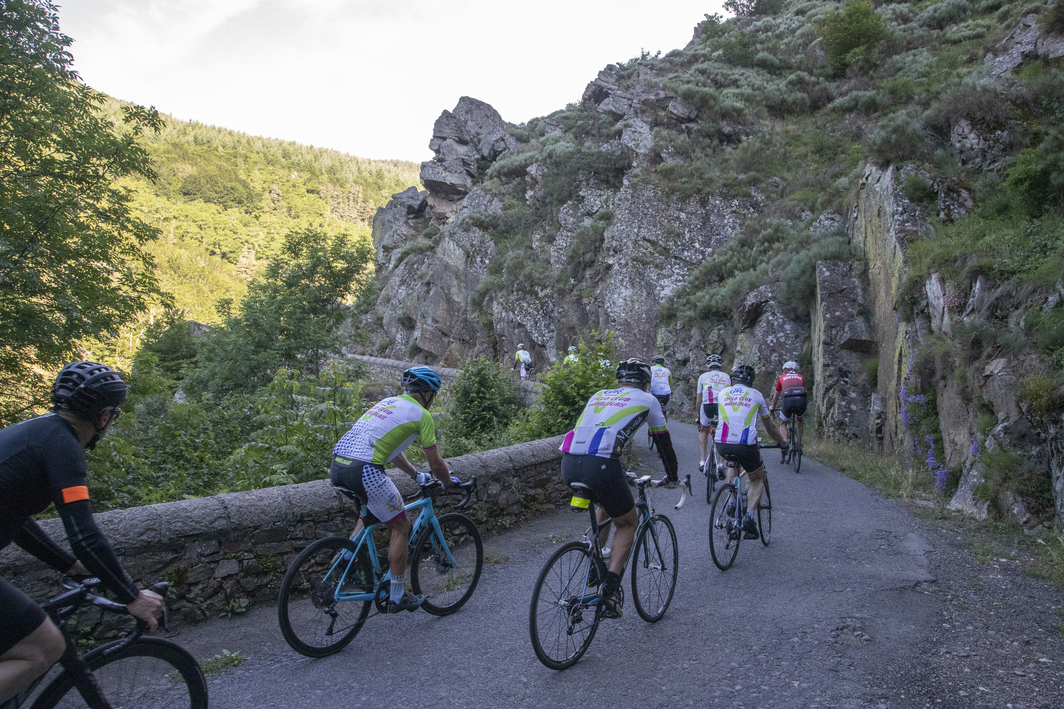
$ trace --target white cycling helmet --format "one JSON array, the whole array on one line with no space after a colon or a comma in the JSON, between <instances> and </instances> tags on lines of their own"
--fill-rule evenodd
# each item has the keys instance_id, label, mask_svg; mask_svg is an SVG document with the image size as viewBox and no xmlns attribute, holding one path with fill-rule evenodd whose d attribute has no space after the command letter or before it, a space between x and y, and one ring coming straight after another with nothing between
<instances>
[{"instance_id":1,"label":"white cycling helmet","mask_svg":"<svg viewBox=\"0 0 1064 709\"><path fill-rule=\"evenodd\" d=\"M518 345L518 349L523 349L525 348L525 344L521 343L519 344Z\"/></svg>"},{"instance_id":2,"label":"white cycling helmet","mask_svg":"<svg viewBox=\"0 0 1064 709\"><path fill-rule=\"evenodd\" d=\"M788 361L784 363L783 368L784 371L797 372L800 366L794 361Z\"/></svg>"},{"instance_id":3,"label":"white cycling helmet","mask_svg":"<svg viewBox=\"0 0 1064 709\"><path fill-rule=\"evenodd\" d=\"M568 350L570 353L574 353L578 351L578 348L575 346L570 346L569 345Z\"/></svg>"}]
</instances>

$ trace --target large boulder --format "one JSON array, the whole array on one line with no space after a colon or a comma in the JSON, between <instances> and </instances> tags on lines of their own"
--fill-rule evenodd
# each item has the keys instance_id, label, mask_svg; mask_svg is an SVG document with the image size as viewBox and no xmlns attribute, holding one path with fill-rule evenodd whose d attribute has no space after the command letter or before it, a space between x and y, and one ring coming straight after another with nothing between
<instances>
[{"instance_id":1,"label":"large boulder","mask_svg":"<svg viewBox=\"0 0 1064 709\"><path fill-rule=\"evenodd\" d=\"M752 365L758 373L757 384L768 392L767 387L773 387L784 362L796 359L805 348L810 335L809 326L793 320L785 314L778 301L780 284L776 282L764 285L749 293L742 302L735 317L735 327L739 334L737 339L734 363Z\"/></svg>"},{"instance_id":2,"label":"large boulder","mask_svg":"<svg viewBox=\"0 0 1064 709\"><path fill-rule=\"evenodd\" d=\"M429 145L435 154L433 160L422 163L421 181L433 195L449 199L459 199L470 192L474 178L479 175L479 163L481 159L494 160L504 152L516 146L518 141L508 134L508 126L497 111L487 103L468 97L461 97L453 112L444 110L434 125L432 138Z\"/></svg>"}]
</instances>

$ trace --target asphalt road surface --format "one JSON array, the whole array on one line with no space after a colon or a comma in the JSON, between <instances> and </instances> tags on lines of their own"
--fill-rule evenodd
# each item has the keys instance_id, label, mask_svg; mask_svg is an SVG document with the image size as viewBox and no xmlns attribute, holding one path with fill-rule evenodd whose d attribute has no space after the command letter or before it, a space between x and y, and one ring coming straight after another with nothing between
<instances>
[{"instance_id":1,"label":"asphalt road surface","mask_svg":"<svg viewBox=\"0 0 1064 709\"><path fill-rule=\"evenodd\" d=\"M1021 660L1042 660L1046 674L1035 697L980 673L945 677L923 671L949 600L937 591L930 536L900 502L885 500L862 484L807 458L800 474L778 463L778 450L766 450L774 510L771 546L744 541L734 567L723 573L712 564L707 539L708 511L693 425L671 424L682 473L692 472L694 496L681 511L673 511L677 491L653 490L652 503L674 521L680 545L680 569L675 598L664 619L654 625L642 622L628 597L623 619L604 621L588 653L573 668L556 673L538 663L530 644L527 618L532 587L541 567L559 543L581 537L588 520L567 508L485 541L486 566L475 595L459 613L440 619L422 612L370 618L352 644L334 656L313 661L291 650L280 635L274 608L256 608L244 616L182 629L174 638L203 660L225 649L248 657L242 665L210 677L211 706L226 709L273 707L326 709L345 707L859 707L1063 706L1059 672L1064 657L1046 658L1045 636L1020 652ZM642 458L660 472L655 454L642 450Z\"/></svg>"}]
</instances>

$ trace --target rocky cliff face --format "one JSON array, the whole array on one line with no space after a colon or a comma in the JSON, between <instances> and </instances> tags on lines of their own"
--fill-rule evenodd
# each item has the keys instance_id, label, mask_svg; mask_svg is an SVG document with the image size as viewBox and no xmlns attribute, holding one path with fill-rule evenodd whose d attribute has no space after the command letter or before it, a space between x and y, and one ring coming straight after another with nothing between
<instances>
[{"instance_id":1,"label":"rocky cliff face","mask_svg":"<svg viewBox=\"0 0 1064 709\"><path fill-rule=\"evenodd\" d=\"M693 64L682 52L659 60L608 66L588 85L579 104L520 127L507 123L491 106L466 96L436 121L430 145L436 157L422 165L423 190L399 193L374 219L380 298L363 327L371 334L368 354L456 367L475 354L508 362L520 342L527 346L540 370L594 331L613 331L623 356L665 355L678 386L672 399L677 410L693 415L694 384L708 352L755 366L764 391L786 359L799 359L812 385L812 415L825 433L898 453L942 478L961 476L951 505L977 515L1008 514L1030 527L1064 522L1064 420L1059 411L1020 396L1031 375L1054 366L1031 348L1024 315L1050 311L1064 300L1064 281L1049 291L1014 297L1016 285L977 278L965 289L934 271L914 293L907 253L913 243L935 237L933 224L960 219L975 207L970 182L931 174L916 163L857 171L843 211L787 208L788 185L780 177L738 175L738 188L692 192L665 188L660 176L691 162L692 143L708 134L736 166L760 164L758 150L775 151L766 128L740 119L704 95L678 87L675 78ZM694 319L663 314L662 304L680 290L698 291L705 263L745 243L735 261L763 248L775 256L741 292L733 307L705 306ZM810 261L805 275L813 290L807 314L795 306L786 281L787 251L771 241L750 238L750 225L773 215L784 232L805 230L812 242L843 231L861 259ZM1002 173L1017 142L1013 129L1000 122L982 124L959 112L948 119L944 148L968 169ZM1027 18L985 57L985 80L997 92L1018 91L1014 72L1026 61L1059 57L1064 45ZM1051 481L1055 509L1047 512L1017 493L1001 493L1001 470L1016 462L1009 455L1024 459L1023 473ZM807 111L860 85L853 81L830 88L799 70L778 86L804 88ZM1019 344L1009 354L971 339L977 328L1004 330ZM846 117L830 130L862 138L876 128ZM825 58L804 45L793 61L811 72ZM776 23L801 38L809 26L797 11ZM908 195L914 184L927 185L932 197L914 201ZM689 50L701 51L702 33L720 32L712 23L700 28ZM906 9L890 11L905 21ZM726 169L709 160L707 170Z\"/></svg>"}]
</instances>

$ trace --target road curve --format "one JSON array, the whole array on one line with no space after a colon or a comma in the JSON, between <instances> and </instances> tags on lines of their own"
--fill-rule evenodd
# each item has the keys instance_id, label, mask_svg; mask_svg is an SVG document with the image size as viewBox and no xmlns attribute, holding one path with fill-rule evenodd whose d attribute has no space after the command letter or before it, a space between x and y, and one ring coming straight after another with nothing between
<instances>
[{"instance_id":1,"label":"road curve","mask_svg":"<svg viewBox=\"0 0 1064 709\"><path fill-rule=\"evenodd\" d=\"M808 458L799 474L778 463L778 451L766 450L774 507L772 545L744 541L735 565L724 573L715 568L709 555L704 482L698 472L695 427L671 423L681 470L692 472L696 494L680 512L672 509L677 492L653 491L654 507L674 520L680 544L680 569L676 596L663 621L652 625L641 621L628 599L623 619L604 622L587 655L574 667L561 673L545 669L534 656L528 636L527 614L533 584L543 563L559 543L582 536L587 518L564 509L485 541L486 566L475 596L458 614L440 619L421 613L371 617L352 644L333 657L312 661L292 651L280 636L274 608L261 608L233 620L221 619L181 630L175 639L203 659L225 650L246 654L247 662L210 679L211 705L219 708L450 707L894 707L926 705L919 686L906 697L890 667L909 668L929 627L942 614L944 599L929 591L935 581L928 562L929 542L902 505ZM656 455L643 450L641 457L659 471ZM940 700L931 707L967 706Z\"/></svg>"}]
</instances>

